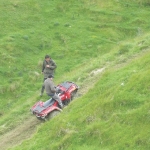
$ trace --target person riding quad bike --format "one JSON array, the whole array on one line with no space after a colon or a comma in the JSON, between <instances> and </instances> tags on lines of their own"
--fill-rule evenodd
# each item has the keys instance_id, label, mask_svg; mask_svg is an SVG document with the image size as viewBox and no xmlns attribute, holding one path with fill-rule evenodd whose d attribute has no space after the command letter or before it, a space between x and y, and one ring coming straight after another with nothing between
<instances>
[{"instance_id":1,"label":"person riding quad bike","mask_svg":"<svg viewBox=\"0 0 150 150\"><path fill-rule=\"evenodd\" d=\"M48 96L50 96L50 97L58 102L61 108L63 108L63 105L61 100L59 96L60 95L55 94L59 92L59 89L55 88L55 86L53 80L54 76L53 75L49 75L48 77L44 82L45 90Z\"/></svg>"}]
</instances>

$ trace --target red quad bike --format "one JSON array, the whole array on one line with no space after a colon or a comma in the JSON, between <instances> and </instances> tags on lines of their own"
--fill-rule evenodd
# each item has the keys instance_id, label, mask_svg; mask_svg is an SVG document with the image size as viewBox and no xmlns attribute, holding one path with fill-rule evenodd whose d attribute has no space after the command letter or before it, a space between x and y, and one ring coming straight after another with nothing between
<instances>
[{"instance_id":1,"label":"red quad bike","mask_svg":"<svg viewBox=\"0 0 150 150\"><path fill-rule=\"evenodd\" d=\"M60 108L60 107L57 101L51 98L52 99L48 100L45 102L40 101L34 104L34 106L30 109L33 115L34 114L38 119L43 120L48 120L52 118L62 111ZM76 84L72 82L67 81L65 82L64 82L56 86L58 87L55 88L59 89L57 94L59 95L62 101L63 105L68 105L73 99L79 88Z\"/></svg>"}]
</instances>

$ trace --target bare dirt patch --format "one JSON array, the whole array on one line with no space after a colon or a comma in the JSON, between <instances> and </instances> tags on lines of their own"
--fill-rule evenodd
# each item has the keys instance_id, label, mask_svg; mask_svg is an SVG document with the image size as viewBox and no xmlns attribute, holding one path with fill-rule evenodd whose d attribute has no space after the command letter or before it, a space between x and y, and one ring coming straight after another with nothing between
<instances>
[{"instance_id":1,"label":"bare dirt patch","mask_svg":"<svg viewBox=\"0 0 150 150\"><path fill-rule=\"evenodd\" d=\"M105 69L106 68L102 68L94 70L89 74L92 75L96 75L102 73Z\"/></svg>"},{"instance_id":2,"label":"bare dirt patch","mask_svg":"<svg viewBox=\"0 0 150 150\"><path fill-rule=\"evenodd\" d=\"M90 72L88 77L84 80L81 87L78 92L78 97L83 95L88 92L91 88L93 88L97 81L98 79L99 81L99 77L100 78L102 73L104 72L105 68L104 66L103 68L101 68L94 70Z\"/></svg>"}]
</instances>

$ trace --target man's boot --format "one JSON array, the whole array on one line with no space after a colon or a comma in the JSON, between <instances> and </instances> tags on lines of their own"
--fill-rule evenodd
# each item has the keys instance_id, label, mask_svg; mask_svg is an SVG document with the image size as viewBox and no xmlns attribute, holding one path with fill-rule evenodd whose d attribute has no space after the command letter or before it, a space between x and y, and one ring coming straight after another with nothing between
<instances>
[{"instance_id":1,"label":"man's boot","mask_svg":"<svg viewBox=\"0 0 150 150\"><path fill-rule=\"evenodd\" d=\"M59 104L61 108L61 109L65 106L61 103L59 103Z\"/></svg>"}]
</instances>

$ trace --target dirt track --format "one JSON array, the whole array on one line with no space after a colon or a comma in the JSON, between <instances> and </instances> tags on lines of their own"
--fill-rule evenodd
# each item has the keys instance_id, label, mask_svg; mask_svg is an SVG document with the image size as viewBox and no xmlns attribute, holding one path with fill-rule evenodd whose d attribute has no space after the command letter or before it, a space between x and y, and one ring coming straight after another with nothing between
<instances>
[{"instance_id":1,"label":"dirt track","mask_svg":"<svg viewBox=\"0 0 150 150\"><path fill-rule=\"evenodd\" d=\"M32 116L27 120L23 122L23 123L7 133L1 136L0 137L0 148L1 150L5 150L9 148L10 147L12 147L19 144L26 139L30 138L32 135L36 130L36 126L37 126L41 123L40 121L35 118L37 117Z\"/></svg>"}]
</instances>

